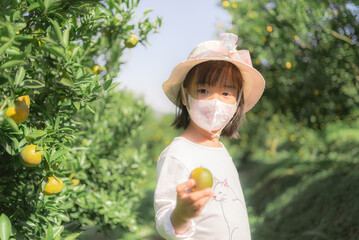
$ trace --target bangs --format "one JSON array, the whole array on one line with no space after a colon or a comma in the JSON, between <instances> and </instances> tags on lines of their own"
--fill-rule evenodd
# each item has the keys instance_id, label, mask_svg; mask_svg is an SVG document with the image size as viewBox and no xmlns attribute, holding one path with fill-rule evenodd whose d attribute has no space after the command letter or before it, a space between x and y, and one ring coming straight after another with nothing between
<instances>
[{"instance_id":1,"label":"bangs","mask_svg":"<svg viewBox=\"0 0 359 240\"><path fill-rule=\"evenodd\" d=\"M238 93L242 85L241 80L242 79L241 74L237 67L233 64L229 62L225 61L208 61L199 64L192 68L186 76L186 80L195 79L198 86L199 85L220 86L224 86L224 84L229 84L237 89ZM190 81L184 82L184 87L187 87Z\"/></svg>"}]
</instances>

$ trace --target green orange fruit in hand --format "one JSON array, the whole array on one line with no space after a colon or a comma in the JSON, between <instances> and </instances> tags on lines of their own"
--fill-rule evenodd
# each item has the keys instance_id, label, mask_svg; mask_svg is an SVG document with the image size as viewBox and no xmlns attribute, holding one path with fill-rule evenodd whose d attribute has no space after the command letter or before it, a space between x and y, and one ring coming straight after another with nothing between
<instances>
[{"instance_id":1,"label":"green orange fruit in hand","mask_svg":"<svg viewBox=\"0 0 359 240\"><path fill-rule=\"evenodd\" d=\"M57 177L55 175L51 177L47 177L47 182L44 188L40 190L46 195L53 195L58 193L62 191L63 185L63 181L62 179ZM42 183L44 180L41 181L41 185L42 187Z\"/></svg>"},{"instance_id":2,"label":"green orange fruit in hand","mask_svg":"<svg viewBox=\"0 0 359 240\"><path fill-rule=\"evenodd\" d=\"M40 164L41 162L43 152L41 150L37 151L36 150L36 145L27 145L22 151L20 155L21 155L21 163L25 166L30 167L34 167Z\"/></svg>"},{"instance_id":3,"label":"green orange fruit in hand","mask_svg":"<svg viewBox=\"0 0 359 240\"><path fill-rule=\"evenodd\" d=\"M136 46L138 42L138 39L136 35L132 34L131 34L129 38L126 40L125 45L128 48L132 48Z\"/></svg>"},{"instance_id":4,"label":"green orange fruit in hand","mask_svg":"<svg viewBox=\"0 0 359 240\"><path fill-rule=\"evenodd\" d=\"M195 185L192 189L192 191L197 191L202 190L207 188L211 188L213 185L213 176L211 172L206 168L199 167L199 168L194 169L191 173L190 178L195 180Z\"/></svg>"},{"instance_id":5,"label":"green orange fruit in hand","mask_svg":"<svg viewBox=\"0 0 359 240\"><path fill-rule=\"evenodd\" d=\"M17 123L21 123L25 121L28 118L29 114L29 108L25 100L23 101L15 101L15 106L7 108L6 113L5 111L6 116L11 118Z\"/></svg>"}]
</instances>

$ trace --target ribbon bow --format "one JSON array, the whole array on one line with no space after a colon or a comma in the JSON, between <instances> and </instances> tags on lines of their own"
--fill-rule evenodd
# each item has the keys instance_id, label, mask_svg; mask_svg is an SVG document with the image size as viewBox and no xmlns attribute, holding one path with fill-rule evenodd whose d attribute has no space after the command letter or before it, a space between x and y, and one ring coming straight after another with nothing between
<instances>
[{"instance_id":1,"label":"ribbon bow","mask_svg":"<svg viewBox=\"0 0 359 240\"><path fill-rule=\"evenodd\" d=\"M190 54L189 60L203 58L211 58L215 59L222 58L227 58L246 63L252 67L252 62L250 56L249 50L241 50L237 51L236 49L238 37L237 35L230 33L223 33L219 35L220 41L210 41L199 44Z\"/></svg>"}]
</instances>

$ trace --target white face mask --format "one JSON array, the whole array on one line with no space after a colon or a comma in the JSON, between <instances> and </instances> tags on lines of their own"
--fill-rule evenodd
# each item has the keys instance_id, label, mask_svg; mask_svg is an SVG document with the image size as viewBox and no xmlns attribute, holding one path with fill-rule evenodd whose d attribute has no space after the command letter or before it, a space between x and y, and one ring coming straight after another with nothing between
<instances>
[{"instance_id":1,"label":"white face mask","mask_svg":"<svg viewBox=\"0 0 359 240\"><path fill-rule=\"evenodd\" d=\"M193 122L203 129L207 131L212 133L214 131L222 130L228 123L232 118L237 108L239 101L234 104L227 104L220 101L216 99L206 100L200 100L192 98L188 93L189 109L187 104L187 110ZM214 137L219 137L218 135Z\"/></svg>"}]
</instances>

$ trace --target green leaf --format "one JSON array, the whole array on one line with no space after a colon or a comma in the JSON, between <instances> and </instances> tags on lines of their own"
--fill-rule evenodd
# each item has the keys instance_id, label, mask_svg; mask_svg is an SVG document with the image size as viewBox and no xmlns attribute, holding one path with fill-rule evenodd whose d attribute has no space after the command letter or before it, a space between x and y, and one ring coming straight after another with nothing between
<instances>
[{"instance_id":1,"label":"green leaf","mask_svg":"<svg viewBox=\"0 0 359 240\"><path fill-rule=\"evenodd\" d=\"M68 150L64 149L59 149L61 150L58 150L52 154L50 158L50 162L54 161L60 157L66 154L67 152L68 154Z\"/></svg>"},{"instance_id":2,"label":"green leaf","mask_svg":"<svg viewBox=\"0 0 359 240\"><path fill-rule=\"evenodd\" d=\"M57 21L55 20L50 19L50 20L52 23L57 37L60 42L63 43L63 38L60 27Z\"/></svg>"},{"instance_id":3,"label":"green leaf","mask_svg":"<svg viewBox=\"0 0 359 240\"><path fill-rule=\"evenodd\" d=\"M65 59L64 51L62 47L52 46L50 47L44 49L46 49L53 54L58 57Z\"/></svg>"},{"instance_id":4,"label":"green leaf","mask_svg":"<svg viewBox=\"0 0 359 240\"><path fill-rule=\"evenodd\" d=\"M57 45L59 43L50 38L46 37L45 37L41 39L43 40L43 41L54 44L55 45Z\"/></svg>"},{"instance_id":5,"label":"green leaf","mask_svg":"<svg viewBox=\"0 0 359 240\"><path fill-rule=\"evenodd\" d=\"M49 222L48 230L47 228L46 238L44 239L49 240L53 240L53 229L51 224Z\"/></svg>"},{"instance_id":6,"label":"green leaf","mask_svg":"<svg viewBox=\"0 0 359 240\"><path fill-rule=\"evenodd\" d=\"M67 47L69 40L69 32L71 27L70 23L67 28L65 30L63 34L63 43L65 47Z\"/></svg>"},{"instance_id":7,"label":"green leaf","mask_svg":"<svg viewBox=\"0 0 359 240\"><path fill-rule=\"evenodd\" d=\"M60 117L61 116L57 116L55 121L54 128L56 131L58 128L61 120Z\"/></svg>"},{"instance_id":8,"label":"green leaf","mask_svg":"<svg viewBox=\"0 0 359 240\"><path fill-rule=\"evenodd\" d=\"M8 240L10 236L11 235L12 235L11 227L11 223L9 219L5 214L1 214L0 219L0 239L3 240Z\"/></svg>"},{"instance_id":9,"label":"green leaf","mask_svg":"<svg viewBox=\"0 0 359 240\"><path fill-rule=\"evenodd\" d=\"M112 90L119 85L120 85L120 82L117 82L113 84L107 89L107 93L108 92Z\"/></svg>"},{"instance_id":10,"label":"green leaf","mask_svg":"<svg viewBox=\"0 0 359 240\"><path fill-rule=\"evenodd\" d=\"M25 80L24 82L24 86L28 88L40 88L45 87L45 84L42 83L36 80Z\"/></svg>"},{"instance_id":11,"label":"green leaf","mask_svg":"<svg viewBox=\"0 0 359 240\"><path fill-rule=\"evenodd\" d=\"M14 38L15 34L15 32L11 24L9 23L6 24L6 25L9 35L9 36L11 39Z\"/></svg>"},{"instance_id":12,"label":"green leaf","mask_svg":"<svg viewBox=\"0 0 359 240\"><path fill-rule=\"evenodd\" d=\"M25 76L25 71L23 67L21 66L18 70L15 76L15 85L19 85L23 80Z\"/></svg>"},{"instance_id":13,"label":"green leaf","mask_svg":"<svg viewBox=\"0 0 359 240\"><path fill-rule=\"evenodd\" d=\"M148 13L153 11L153 9L146 9L143 13L143 15L147 15Z\"/></svg>"},{"instance_id":14,"label":"green leaf","mask_svg":"<svg viewBox=\"0 0 359 240\"><path fill-rule=\"evenodd\" d=\"M113 79L109 79L111 80L107 80L104 84L104 87L103 87L105 91L111 86Z\"/></svg>"},{"instance_id":15,"label":"green leaf","mask_svg":"<svg viewBox=\"0 0 359 240\"><path fill-rule=\"evenodd\" d=\"M87 103L86 108L94 114L96 113L94 109L90 106L89 106Z\"/></svg>"},{"instance_id":16,"label":"green leaf","mask_svg":"<svg viewBox=\"0 0 359 240\"><path fill-rule=\"evenodd\" d=\"M34 139L44 136L45 134L46 136L46 132L42 130L37 130L35 131L34 131L26 136L26 140L27 138Z\"/></svg>"},{"instance_id":17,"label":"green leaf","mask_svg":"<svg viewBox=\"0 0 359 240\"><path fill-rule=\"evenodd\" d=\"M95 11L95 16L98 17L101 15L101 10L99 6L97 5L96 4Z\"/></svg>"},{"instance_id":18,"label":"green leaf","mask_svg":"<svg viewBox=\"0 0 359 240\"><path fill-rule=\"evenodd\" d=\"M53 227L53 231L54 231L53 237L55 238L61 235L61 233L64 229L64 226L60 225L62 226L57 226Z\"/></svg>"},{"instance_id":19,"label":"green leaf","mask_svg":"<svg viewBox=\"0 0 359 240\"><path fill-rule=\"evenodd\" d=\"M75 87L75 85L71 78L69 78L63 77L59 82L60 84L71 87Z\"/></svg>"},{"instance_id":20,"label":"green leaf","mask_svg":"<svg viewBox=\"0 0 359 240\"><path fill-rule=\"evenodd\" d=\"M20 51L19 50L15 48L16 49L10 48L9 47L6 51L7 54L11 56L15 56L13 55L17 56L20 55Z\"/></svg>"},{"instance_id":21,"label":"green leaf","mask_svg":"<svg viewBox=\"0 0 359 240\"><path fill-rule=\"evenodd\" d=\"M0 85L2 85L8 82L9 79L2 76L0 76Z\"/></svg>"},{"instance_id":22,"label":"green leaf","mask_svg":"<svg viewBox=\"0 0 359 240\"><path fill-rule=\"evenodd\" d=\"M31 52L32 48L32 44L28 44L25 48L24 52L26 55L27 57Z\"/></svg>"},{"instance_id":23,"label":"green leaf","mask_svg":"<svg viewBox=\"0 0 359 240\"><path fill-rule=\"evenodd\" d=\"M81 106L80 102L74 102L73 104L76 109L79 110Z\"/></svg>"},{"instance_id":24,"label":"green leaf","mask_svg":"<svg viewBox=\"0 0 359 240\"><path fill-rule=\"evenodd\" d=\"M66 222L69 222L70 220L70 218L69 217L65 215L60 213L61 214L57 214L58 217L62 220Z\"/></svg>"},{"instance_id":25,"label":"green leaf","mask_svg":"<svg viewBox=\"0 0 359 240\"><path fill-rule=\"evenodd\" d=\"M6 143L5 142L6 146L5 144L5 149L7 152L8 153L11 155L13 155L12 146L10 144Z\"/></svg>"},{"instance_id":26,"label":"green leaf","mask_svg":"<svg viewBox=\"0 0 359 240\"><path fill-rule=\"evenodd\" d=\"M25 35L19 34L21 35L16 35L14 38L15 41L30 40L34 39L33 38L32 36Z\"/></svg>"},{"instance_id":27,"label":"green leaf","mask_svg":"<svg viewBox=\"0 0 359 240\"><path fill-rule=\"evenodd\" d=\"M18 149L20 149L24 146L26 145L27 141L25 138L21 140L18 145Z\"/></svg>"},{"instance_id":28,"label":"green leaf","mask_svg":"<svg viewBox=\"0 0 359 240\"><path fill-rule=\"evenodd\" d=\"M6 50L10 47L10 46L12 43L12 41L10 41L4 44L0 47L0 57L5 51Z\"/></svg>"},{"instance_id":29,"label":"green leaf","mask_svg":"<svg viewBox=\"0 0 359 240\"><path fill-rule=\"evenodd\" d=\"M62 239L65 240L75 240L78 236L82 234L82 232L78 232L80 233L73 233L69 235Z\"/></svg>"},{"instance_id":30,"label":"green leaf","mask_svg":"<svg viewBox=\"0 0 359 240\"><path fill-rule=\"evenodd\" d=\"M16 123L12 118L6 117L5 118L6 120L9 125L12 129L13 131L18 132L19 130L19 129Z\"/></svg>"},{"instance_id":31,"label":"green leaf","mask_svg":"<svg viewBox=\"0 0 359 240\"><path fill-rule=\"evenodd\" d=\"M92 79L90 87L91 91L95 90L94 89L99 83L100 76L98 75L97 75Z\"/></svg>"},{"instance_id":32,"label":"green leaf","mask_svg":"<svg viewBox=\"0 0 359 240\"><path fill-rule=\"evenodd\" d=\"M6 63L1 66L0 65L0 70L4 70L3 69L12 67L20 64L23 63L23 60L13 60L6 62Z\"/></svg>"},{"instance_id":33,"label":"green leaf","mask_svg":"<svg viewBox=\"0 0 359 240\"><path fill-rule=\"evenodd\" d=\"M20 22L18 23L17 23L14 25L15 31L19 31L26 27L26 23Z\"/></svg>"},{"instance_id":34,"label":"green leaf","mask_svg":"<svg viewBox=\"0 0 359 240\"><path fill-rule=\"evenodd\" d=\"M50 8L53 3L53 0L44 0L45 11L46 11Z\"/></svg>"},{"instance_id":35,"label":"green leaf","mask_svg":"<svg viewBox=\"0 0 359 240\"><path fill-rule=\"evenodd\" d=\"M136 27L133 25L127 25L125 28L126 31L130 31L134 29Z\"/></svg>"},{"instance_id":36,"label":"green leaf","mask_svg":"<svg viewBox=\"0 0 359 240\"><path fill-rule=\"evenodd\" d=\"M13 21L17 21L20 17L20 11L15 11L12 17Z\"/></svg>"},{"instance_id":37,"label":"green leaf","mask_svg":"<svg viewBox=\"0 0 359 240\"><path fill-rule=\"evenodd\" d=\"M72 59L74 56L75 58L77 54L80 49L80 47L78 46L74 48L72 52Z\"/></svg>"},{"instance_id":38,"label":"green leaf","mask_svg":"<svg viewBox=\"0 0 359 240\"><path fill-rule=\"evenodd\" d=\"M33 3L28 7L29 8L25 11L28 12L29 12L35 9L40 7L40 4L37 2Z\"/></svg>"}]
</instances>

